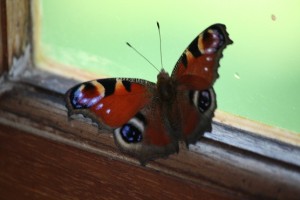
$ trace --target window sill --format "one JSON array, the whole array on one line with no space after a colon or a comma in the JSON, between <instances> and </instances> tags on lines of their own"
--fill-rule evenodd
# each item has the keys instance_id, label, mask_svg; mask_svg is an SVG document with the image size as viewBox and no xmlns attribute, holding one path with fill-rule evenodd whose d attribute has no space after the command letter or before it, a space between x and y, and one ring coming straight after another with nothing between
<instances>
[{"instance_id":1,"label":"window sill","mask_svg":"<svg viewBox=\"0 0 300 200\"><path fill-rule=\"evenodd\" d=\"M146 168L154 173L161 173L211 189L219 193L230 194L237 197L266 198L294 198L300 195L300 148L292 145L225 125L214 121L213 132L204 136L197 144L191 145L189 151L182 144L179 154L171 156L167 159L161 159L147 163ZM0 90L5 91L0 97L0 123L61 143L103 156L112 160L117 160L136 167L141 168L136 160L121 153L114 144L112 135L99 129L86 119L80 118L69 121L63 99L63 94L66 89L72 86L76 82L36 69L27 69L19 80L8 80L3 83Z\"/></svg>"}]
</instances>

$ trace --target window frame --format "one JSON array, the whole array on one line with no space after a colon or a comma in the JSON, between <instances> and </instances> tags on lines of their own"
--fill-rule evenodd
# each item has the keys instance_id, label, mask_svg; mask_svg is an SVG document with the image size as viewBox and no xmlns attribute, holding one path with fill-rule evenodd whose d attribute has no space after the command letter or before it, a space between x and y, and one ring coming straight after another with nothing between
<instances>
[{"instance_id":1,"label":"window frame","mask_svg":"<svg viewBox=\"0 0 300 200\"><path fill-rule=\"evenodd\" d=\"M67 121L67 112L63 100L64 92L79 81L61 76L48 70L35 67L34 59L37 59L38 43L33 43L39 36L39 16L33 14L38 12L38 0L17 0L13 1L5 0L0 2L1 10L0 16L1 28L0 71L1 75L0 80L1 85L0 90L0 123L14 127L51 140L73 146L83 150L106 156L112 159L122 160L130 165L138 165L137 161L129 156L122 154L114 144L112 136L105 131L100 130L87 120L80 117L71 121ZM225 191L233 191L237 194L246 196L275 198L280 197L293 197L300 192L300 137L291 132L257 123L246 119L217 111L213 123L213 133L205 133L203 138L195 145L190 145L189 150L182 145L178 155L173 155L166 159L160 159L148 163L147 169L156 171L188 181L207 184L211 187L216 187ZM14 46L14 34L22 34L20 46ZM13 10L25 9L21 16L15 17ZM22 24L21 28L13 28L17 23ZM87 79L90 75L86 74L83 78ZM47 58L43 61L47 64Z\"/></svg>"}]
</instances>

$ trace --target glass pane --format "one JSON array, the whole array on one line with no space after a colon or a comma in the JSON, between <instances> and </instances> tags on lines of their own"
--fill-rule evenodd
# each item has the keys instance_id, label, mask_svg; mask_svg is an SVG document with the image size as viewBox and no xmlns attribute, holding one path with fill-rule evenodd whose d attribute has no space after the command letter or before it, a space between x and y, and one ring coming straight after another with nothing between
<instances>
[{"instance_id":1,"label":"glass pane","mask_svg":"<svg viewBox=\"0 0 300 200\"><path fill-rule=\"evenodd\" d=\"M214 0L207 1L195 0L176 1L164 0L141 1L133 0L121 1L44 0L40 2L42 6L41 40L43 54L62 63L95 73L95 78L102 76L141 78L156 82L157 71L124 43L129 42L138 49L160 69L159 42L156 21L159 21L161 26L164 68L169 72L171 72L177 60L183 51L196 35L210 25L216 23L224 23L234 44L227 47L221 60L219 71L220 77L215 84L218 100L218 109L270 125L279 127L300 133L300 56L297 55L300 44L300 14L299 10L300 4L299 0L282 0L246 1L230 0L226 1Z\"/></svg>"}]
</instances>

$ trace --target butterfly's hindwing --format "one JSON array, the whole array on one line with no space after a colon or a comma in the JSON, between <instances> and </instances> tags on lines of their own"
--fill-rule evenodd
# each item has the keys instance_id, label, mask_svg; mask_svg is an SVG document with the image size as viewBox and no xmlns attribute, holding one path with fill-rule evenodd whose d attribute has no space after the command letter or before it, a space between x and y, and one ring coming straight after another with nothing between
<instances>
[{"instance_id":1,"label":"butterfly's hindwing","mask_svg":"<svg viewBox=\"0 0 300 200\"><path fill-rule=\"evenodd\" d=\"M216 108L216 99L214 90L211 87L210 89L199 91L186 91L181 93L178 97L179 101L181 102L179 106L179 112L182 120L181 121L182 126L183 140L188 144L192 144L196 142L205 132L211 132L211 122L214 115L214 112Z\"/></svg>"},{"instance_id":2,"label":"butterfly's hindwing","mask_svg":"<svg viewBox=\"0 0 300 200\"><path fill-rule=\"evenodd\" d=\"M115 129L114 134L115 141L121 150L139 159L142 164L150 160L161 157L166 157L171 154L178 152L178 141L171 133L170 126L166 123L164 123L166 118L165 113L160 109L159 104L155 103L155 100L146 106L126 123L119 128Z\"/></svg>"}]
</instances>

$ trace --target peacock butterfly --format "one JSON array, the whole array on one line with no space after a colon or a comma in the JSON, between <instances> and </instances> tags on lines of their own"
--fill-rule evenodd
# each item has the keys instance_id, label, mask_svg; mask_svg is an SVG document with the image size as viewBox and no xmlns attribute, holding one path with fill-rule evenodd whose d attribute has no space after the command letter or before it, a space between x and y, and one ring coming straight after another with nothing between
<instances>
[{"instance_id":1,"label":"peacock butterfly","mask_svg":"<svg viewBox=\"0 0 300 200\"><path fill-rule=\"evenodd\" d=\"M157 76L157 84L142 79L126 78L112 78L93 80L76 85L67 91L65 98L69 116L76 114L80 114L90 118L98 124L99 128L103 128L113 132L114 139L117 146L124 152L131 155L139 160L141 164L145 164L147 161L162 157L166 157L179 151L179 141L184 141L187 145L195 143L206 131L210 133L212 128L211 124L216 106L216 96L213 87L214 82L218 77L218 73L219 61L222 56L222 51L227 45L232 43L226 31L225 25L221 24L214 24L206 29L195 38L183 53L177 62L171 76L170 76L163 68Z\"/></svg>"}]
</instances>

